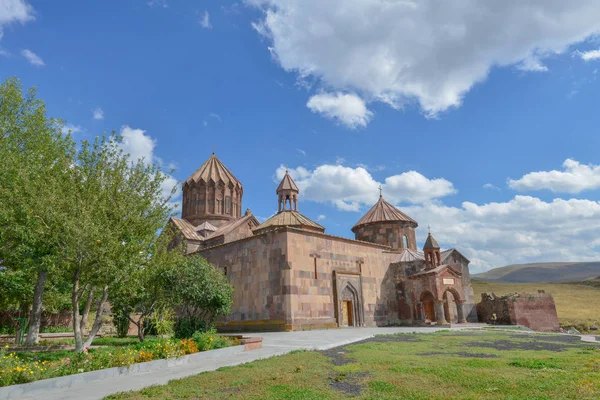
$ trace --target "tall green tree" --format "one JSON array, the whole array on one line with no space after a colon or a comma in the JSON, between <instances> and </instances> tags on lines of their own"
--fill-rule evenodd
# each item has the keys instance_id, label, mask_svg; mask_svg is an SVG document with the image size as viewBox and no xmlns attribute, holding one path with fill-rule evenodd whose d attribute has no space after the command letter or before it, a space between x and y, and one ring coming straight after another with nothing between
<instances>
[{"instance_id":1,"label":"tall green tree","mask_svg":"<svg viewBox=\"0 0 600 400\"><path fill-rule=\"evenodd\" d=\"M37 344L43 306L44 291L48 275L61 263L56 236L63 217L58 211L65 195L69 189L69 169L73 162L75 153L75 145L70 136L62 133L63 121L47 117L44 103L36 97L36 89L29 89L25 94L18 78L9 78L0 88L0 159L2 163L0 170L0 255L4 268L12 272L6 274L4 278L30 276L30 281L34 281L27 344ZM28 287L23 287L23 291L32 290Z\"/></svg>"},{"instance_id":2,"label":"tall green tree","mask_svg":"<svg viewBox=\"0 0 600 400\"><path fill-rule=\"evenodd\" d=\"M77 154L75 165L71 168L71 190L64 203L65 221L62 232L65 268L72 280L72 291L71 295L76 351L90 345L101 326L104 308L112 290L131 277L139 266L145 264L158 237L157 233L167 222L173 211L169 198L164 199L162 187L168 176L156 165L147 163L143 160L131 161L128 155L123 153L120 146L121 138L114 134L95 138L93 143L83 142ZM96 316L87 338L84 342L83 324L90 310L92 299L96 301ZM83 315L79 312L84 299Z\"/></svg>"}]
</instances>

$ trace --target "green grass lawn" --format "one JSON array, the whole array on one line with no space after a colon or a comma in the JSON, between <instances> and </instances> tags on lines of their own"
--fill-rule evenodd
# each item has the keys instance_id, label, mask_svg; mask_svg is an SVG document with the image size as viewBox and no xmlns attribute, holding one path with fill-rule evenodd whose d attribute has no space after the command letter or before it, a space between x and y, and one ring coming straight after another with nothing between
<instances>
[{"instance_id":1,"label":"green grass lawn","mask_svg":"<svg viewBox=\"0 0 600 400\"><path fill-rule=\"evenodd\" d=\"M139 391L110 396L109 399L341 399L351 397L362 399L592 399L600 399L600 345L590 345L568 336L486 331L447 332L438 333L382 336L361 343L340 347L324 352L298 352L233 367L228 367Z\"/></svg>"}]
</instances>

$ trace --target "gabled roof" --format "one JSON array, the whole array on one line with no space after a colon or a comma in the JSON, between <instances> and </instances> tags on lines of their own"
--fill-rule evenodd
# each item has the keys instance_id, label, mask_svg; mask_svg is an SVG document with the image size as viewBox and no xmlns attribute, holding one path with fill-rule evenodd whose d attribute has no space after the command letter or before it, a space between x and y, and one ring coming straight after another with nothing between
<instances>
[{"instance_id":1,"label":"gabled roof","mask_svg":"<svg viewBox=\"0 0 600 400\"><path fill-rule=\"evenodd\" d=\"M400 253L396 259L395 258L394 263L404 262L425 261L424 255L420 252L409 249L402 249Z\"/></svg>"},{"instance_id":2,"label":"gabled roof","mask_svg":"<svg viewBox=\"0 0 600 400\"><path fill-rule=\"evenodd\" d=\"M297 186L290 175L289 174L287 170L279 185L277 188L276 192L278 195L280 191L285 190L289 190L299 192L299 190Z\"/></svg>"},{"instance_id":3,"label":"gabled roof","mask_svg":"<svg viewBox=\"0 0 600 400\"><path fill-rule=\"evenodd\" d=\"M409 279L420 276L431 274L438 274L444 271L445 270L447 270L452 274L457 277L461 277L462 273L453 269L452 267L446 264L441 264L443 265L438 266L435 268L419 272L410 276Z\"/></svg>"},{"instance_id":4,"label":"gabled roof","mask_svg":"<svg viewBox=\"0 0 600 400\"><path fill-rule=\"evenodd\" d=\"M440 247L439 245L433 236L429 233L423 248L424 250L429 249L440 249Z\"/></svg>"},{"instance_id":5,"label":"gabled roof","mask_svg":"<svg viewBox=\"0 0 600 400\"><path fill-rule=\"evenodd\" d=\"M198 183L198 182L202 181L206 183L210 182L211 180L216 183L218 182L222 182L226 185L232 184L242 186L238 179L233 175L217 157L214 152L209 159L188 178L186 180L184 184L188 184L194 182Z\"/></svg>"},{"instance_id":6,"label":"gabled roof","mask_svg":"<svg viewBox=\"0 0 600 400\"><path fill-rule=\"evenodd\" d=\"M229 222L225 224L220 227L213 233L204 240L210 240L230 233L234 231L241 226L246 223L252 222L256 226L260 224L256 219L253 214L249 213L235 220Z\"/></svg>"},{"instance_id":7,"label":"gabled roof","mask_svg":"<svg viewBox=\"0 0 600 400\"><path fill-rule=\"evenodd\" d=\"M201 241L204 239L196 233L196 229L194 226L184 219L171 217L171 220L176 227L180 230L183 235L185 239L192 240Z\"/></svg>"},{"instance_id":8,"label":"gabled roof","mask_svg":"<svg viewBox=\"0 0 600 400\"><path fill-rule=\"evenodd\" d=\"M254 231L255 233L263 231L270 228L281 226L287 226L311 230L315 231L324 232L325 228L296 211L290 210L286 210L276 214L258 226Z\"/></svg>"},{"instance_id":9,"label":"gabled roof","mask_svg":"<svg viewBox=\"0 0 600 400\"><path fill-rule=\"evenodd\" d=\"M459 251L455 248L450 248L452 249L445 250L440 252L440 254L442 262L446 262L444 261L454 252L458 253L461 257L463 257L466 261L470 263L470 260Z\"/></svg>"},{"instance_id":10,"label":"gabled roof","mask_svg":"<svg viewBox=\"0 0 600 400\"><path fill-rule=\"evenodd\" d=\"M218 228L206 221L207 222L204 222L195 228L196 231L210 231L214 232L218 230Z\"/></svg>"},{"instance_id":11,"label":"gabled roof","mask_svg":"<svg viewBox=\"0 0 600 400\"><path fill-rule=\"evenodd\" d=\"M408 222L418 226L417 222L402 212L383 198L381 195L378 201L352 228L352 232L359 226L377 222Z\"/></svg>"}]
</instances>

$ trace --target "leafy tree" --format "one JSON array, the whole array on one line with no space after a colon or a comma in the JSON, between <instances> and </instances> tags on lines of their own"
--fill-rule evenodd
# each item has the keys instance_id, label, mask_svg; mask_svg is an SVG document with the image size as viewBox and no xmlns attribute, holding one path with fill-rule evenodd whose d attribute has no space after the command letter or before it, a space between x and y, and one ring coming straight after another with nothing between
<instances>
[{"instance_id":1,"label":"leafy tree","mask_svg":"<svg viewBox=\"0 0 600 400\"><path fill-rule=\"evenodd\" d=\"M174 307L179 310L183 317L189 320L195 319L202 321L205 327L209 327L214 321L216 317L230 313L233 299L233 288L226 278L224 274L199 255L191 255L182 258L179 263L173 265L164 271L162 279L172 284L171 301Z\"/></svg>"},{"instance_id":2,"label":"leafy tree","mask_svg":"<svg viewBox=\"0 0 600 400\"><path fill-rule=\"evenodd\" d=\"M66 269L72 280L71 296L76 350L81 350L90 345L101 326L104 310L110 291L129 279L140 265L144 265L157 239L157 232L165 225L173 210L168 198L163 197L162 186L167 177L156 165L147 163L143 160L131 162L128 155L123 153L120 147L121 138L114 134L97 137L93 144L83 141L71 171L71 190L64 202L65 221L61 234L62 246ZM93 298L96 302L96 316L85 343L83 339L84 324L92 305ZM83 315L79 310L85 298Z\"/></svg>"},{"instance_id":3,"label":"leafy tree","mask_svg":"<svg viewBox=\"0 0 600 400\"><path fill-rule=\"evenodd\" d=\"M0 170L0 258L5 266L11 273L5 275L4 279L20 279L26 275L35 283L31 300L30 324L26 344L37 344L43 306L44 291L48 275L60 264L59 250L56 245L56 228L62 224L62 216L58 211L59 205L68 189L68 171L73 162L75 145L70 136L62 133L63 123L59 120L47 117L44 103L36 97L36 89L30 89L25 95L18 79L10 78L0 86L0 159L2 163ZM31 289L27 284L20 288L21 293L28 293Z\"/></svg>"}]
</instances>

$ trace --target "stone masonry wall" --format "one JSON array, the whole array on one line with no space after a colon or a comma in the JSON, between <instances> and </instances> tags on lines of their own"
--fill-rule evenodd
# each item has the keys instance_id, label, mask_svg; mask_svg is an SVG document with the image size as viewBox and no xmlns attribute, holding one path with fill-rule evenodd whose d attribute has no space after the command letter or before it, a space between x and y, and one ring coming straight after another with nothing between
<instances>
[{"instance_id":1,"label":"stone masonry wall","mask_svg":"<svg viewBox=\"0 0 600 400\"><path fill-rule=\"evenodd\" d=\"M364 313L364 325L369 326L388 325L398 322L398 305L393 271L389 267L395 255L390 253L383 247L322 234L290 229L288 233L288 251L292 274L288 289L291 294L291 308L294 329L336 327L338 322L336 318L333 271L355 273L359 273L362 284L362 298Z\"/></svg>"},{"instance_id":2,"label":"stone masonry wall","mask_svg":"<svg viewBox=\"0 0 600 400\"><path fill-rule=\"evenodd\" d=\"M558 331L560 327L554 301L552 295L546 293L530 294L526 293L505 295L500 297L493 294L482 293L482 302L477 304L477 311L480 322L503 324L517 324L526 326L534 330L543 331ZM495 322L492 316L495 312L496 316Z\"/></svg>"},{"instance_id":3,"label":"stone masonry wall","mask_svg":"<svg viewBox=\"0 0 600 400\"><path fill-rule=\"evenodd\" d=\"M287 261L287 240L284 232L270 232L231 243L199 251L201 255L214 265L225 271L228 279L234 287L234 294L232 310L231 314L217 321L218 328L223 331L242 331L287 330L291 329L289 293L285 291L285 285L289 286L290 278L290 267Z\"/></svg>"},{"instance_id":4,"label":"stone masonry wall","mask_svg":"<svg viewBox=\"0 0 600 400\"><path fill-rule=\"evenodd\" d=\"M361 226L355 230L355 236L357 240L389 246L395 249L400 249L406 247L403 241L404 236L407 236L408 242L408 249L417 250L415 232L411 225L406 223L389 222L391 223L378 223Z\"/></svg>"}]
</instances>

